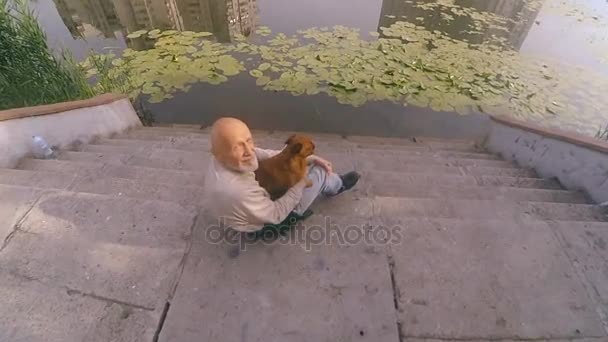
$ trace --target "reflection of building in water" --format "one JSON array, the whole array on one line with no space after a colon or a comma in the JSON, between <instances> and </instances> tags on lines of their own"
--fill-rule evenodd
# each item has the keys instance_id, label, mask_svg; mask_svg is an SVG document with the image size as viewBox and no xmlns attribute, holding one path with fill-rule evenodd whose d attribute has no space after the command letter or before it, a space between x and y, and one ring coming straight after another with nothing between
<instances>
[{"instance_id":1,"label":"reflection of building in water","mask_svg":"<svg viewBox=\"0 0 608 342\"><path fill-rule=\"evenodd\" d=\"M489 27L478 34L471 34L470 30L474 27L472 19L468 16L460 16L456 15L442 6L437 6L432 9L426 10L415 6L420 3L436 3L436 0L419 0L412 3L408 3L401 0L383 0L382 9L378 27L387 27L397 21L404 20L419 25L424 26L429 30L439 30L455 39L466 39L472 43L480 43L495 35L500 38L506 38L513 48L520 49L529 31L535 20L539 10L532 10L527 7L525 0L455 0L454 4L467 8L472 8L480 12L487 12L495 14L510 20L505 24L506 31ZM454 20L445 20L445 14L451 15ZM424 21L420 21L416 18L424 18ZM396 17L389 19L388 15Z\"/></svg>"},{"instance_id":2,"label":"reflection of building in water","mask_svg":"<svg viewBox=\"0 0 608 342\"><path fill-rule=\"evenodd\" d=\"M235 34L243 34L247 36L255 28L257 17L257 8L255 0L54 0L58 10L65 24L75 38L81 36L88 23L108 37L114 36L114 31L121 30L131 32L143 29L170 29L212 32L219 41L230 41Z\"/></svg>"},{"instance_id":3,"label":"reflection of building in water","mask_svg":"<svg viewBox=\"0 0 608 342\"><path fill-rule=\"evenodd\" d=\"M229 0L227 4L228 10L227 14L230 33L231 37L237 34L242 34L248 37L255 28L257 13L257 8L255 0Z\"/></svg>"},{"instance_id":4,"label":"reflection of building in water","mask_svg":"<svg viewBox=\"0 0 608 342\"><path fill-rule=\"evenodd\" d=\"M55 0L56 6L60 15L69 31L76 37L81 36L87 37L87 32L91 32L93 27L99 31L106 38L114 37L114 31L120 30L120 23L117 17L111 2L108 0ZM85 25L85 23L90 24L90 26Z\"/></svg>"}]
</instances>

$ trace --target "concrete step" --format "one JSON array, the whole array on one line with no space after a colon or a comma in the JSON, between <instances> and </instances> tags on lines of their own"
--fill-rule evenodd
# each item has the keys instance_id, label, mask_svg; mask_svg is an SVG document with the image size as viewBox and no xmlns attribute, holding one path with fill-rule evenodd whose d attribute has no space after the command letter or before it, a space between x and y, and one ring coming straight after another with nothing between
<instances>
[{"instance_id":1,"label":"concrete step","mask_svg":"<svg viewBox=\"0 0 608 342\"><path fill-rule=\"evenodd\" d=\"M306 249L305 242L294 241L287 243L255 243L239 250L237 245L211 239L198 243L194 243L186 261L184 270L158 341L184 342L201 341L322 341L394 342L399 341L389 266L385 252L373 250L364 245L341 245L318 242ZM198 225L196 231L204 230L218 222L205 222ZM217 320L218 314L224 318ZM226 328L236 326L240 328Z\"/></svg>"},{"instance_id":2,"label":"concrete step","mask_svg":"<svg viewBox=\"0 0 608 342\"><path fill-rule=\"evenodd\" d=\"M468 166L458 168L461 170L463 175L482 176L518 177L531 178L538 178L537 174L533 169L515 168L486 167Z\"/></svg>"},{"instance_id":3,"label":"concrete step","mask_svg":"<svg viewBox=\"0 0 608 342\"><path fill-rule=\"evenodd\" d=\"M435 156L431 154L424 154L418 155L410 154L403 156L387 156L380 154L368 154L364 156L354 156L356 162L359 167L363 168L387 170L397 170L401 167L407 165L429 165L455 167L484 167L507 168L519 168L515 163L502 160L479 159L456 158L441 156Z\"/></svg>"},{"instance_id":4,"label":"concrete step","mask_svg":"<svg viewBox=\"0 0 608 342\"><path fill-rule=\"evenodd\" d=\"M361 185L369 195L378 196L386 196L410 198L464 199L477 200L505 200L543 202L574 203L591 203L584 193L564 190L530 189L525 188L509 187L482 186L463 184L446 184L438 181L422 182L415 184L404 182L378 181L374 182L368 182L364 180Z\"/></svg>"},{"instance_id":5,"label":"concrete step","mask_svg":"<svg viewBox=\"0 0 608 342\"><path fill-rule=\"evenodd\" d=\"M587 204L574 204L502 200L477 200L425 199L418 199L378 196L373 199L374 214L384 220L392 221L407 217L451 218L460 219L492 219L514 221L531 220L582 221L608 221L607 210L599 206Z\"/></svg>"},{"instance_id":6,"label":"concrete step","mask_svg":"<svg viewBox=\"0 0 608 342\"><path fill-rule=\"evenodd\" d=\"M474 176L480 186L505 186L509 187L532 188L557 189L563 189L559 182L555 179L533 178L522 177L496 176L482 175L480 176Z\"/></svg>"},{"instance_id":7,"label":"concrete step","mask_svg":"<svg viewBox=\"0 0 608 342\"><path fill-rule=\"evenodd\" d=\"M67 160L75 162L81 162L102 164L109 163L120 164L124 164L133 156L129 154L113 153L80 152L76 151L64 151L66 150L57 152L57 160Z\"/></svg>"},{"instance_id":8,"label":"concrete step","mask_svg":"<svg viewBox=\"0 0 608 342\"><path fill-rule=\"evenodd\" d=\"M133 179L106 177L102 177L98 174L72 174L49 171L40 171L0 169L0 185L17 185L39 189L53 189L96 194L164 201L177 203L184 206L199 204L204 193L202 186L189 184L184 186L153 182L157 179L151 179L153 183L142 180L151 177L138 177Z\"/></svg>"},{"instance_id":9,"label":"concrete step","mask_svg":"<svg viewBox=\"0 0 608 342\"><path fill-rule=\"evenodd\" d=\"M205 127L201 125L185 124L153 124L152 126L140 127L139 130L156 130L179 131L192 132L199 133L208 134L210 127Z\"/></svg>"},{"instance_id":10,"label":"concrete step","mask_svg":"<svg viewBox=\"0 0 608 342\"><path fill-rule=\"evenodd\" d=\"M194 127L185 126L181 127L172 127L150 126L145 127L138 127L128 132L153 132L161 134L168 133L173 133L176 135L184 134L189 135L199 135L203 137L208 137L210 132L209 133L209 129L202 129Z\"/></svg>"},{"instance_id":11,"label":"concrete step","mask_svg":"<svg viewBox=\"0 0 608 342\"><path fill-rule=\"evenodd\" d=\"M127 144L117 145L111 144L107 145L103 144L86 144L78 147L73 151L80 152L90 152L108 154L129 154L137 156L144 157L163 151L170 153L187 157L197 158L202 154L209 158L209 150L202 148L180 148L176 149L171 147L171 144L161 144L165 146L157 146L157 144Z\"/></svg>"},{"instance_id":12,"label":"concrete step","mask_svg":"<svg viewBox=\"0 0 608 342\"><path fill-rule=\"evenodd\" d=\"M81 151L96 152L112 152L127 153L131 152L140 154L146 151L154 149L164 149L179 150L195 152L210 152L210 143L197 139L181 138L177 138L172 140L159 141L153 140L123 139L101 139L96 141L91 144L78 146L77 150ZM324 152L333 153L348 153L350 149L346 146L338 146L332 145L316 144L317 154L324 154ZM256 143L258 147L266 149L274 149L279 150L283 148L283 142L278 140L272 141L267 141L263 140Z\"/></svg>"},{"instance_id":13,"label":"concrete step","mask_svg":"<svg viewBox=\"0 0 608 342\"><path fill-rule=\"evenodd\" d=\"M278 131L254 130L250 130L255 140L257 136L257 138L262 138L266 137L283 141L287 141L288 137L294 134L304 134L309 136L316 142L348 142L344 135L328 133L312 132Z\"/></svg>"},{"instance_id":14,"label":"concrete step","mask_svg":"<svg viewBox=\"0 0 608 342\"><path fill-rule=\"evenodd\" d=\"M194 150L199 149L209 151L210 145L208 138L199 135L186 133L173 134L169 132L132 131L127 133L117 135L110 139L103 139L93 144L111 144L113 145L120 144L124 145L129 144L126 140L138 141L131 144L140 144L140 146L149 146L168 147L180 149ZM346 152L350 150L351 144L345 141L314 141L318 152ZM275 137L263 136L258 137L254 136L256 146L266 149L282 149L286 140ZM121 140L118 142L112 142L107 140Z\"/></svg>"},{"instance_id":15,"label":"concrete step","mask_svg":"<svg viewBox=\"0 0 608 342\"><path fill-rule=\"evenodd\" d=\"M185 170L201 172L206 172L209 159L209 155L203 152L200 153L187 151L171 150L162 149L158 150L154 150L147 156L119 153L107 153L85 152L63 151L58 155L58 159L80 162L94 162L118 165L127 165L166 169L177 170Z\"/></svg>"},{"instance_id":16,"label":"concrete step","mask_svg":"<svg viewBox=\"0 0 608 342\"><path fill-rule=\"evenodd\" d=\"M312 137L316 143L350 144L354 147L389 150L392 149L414 148L453 151L485 152L485 150L478 145L480 144L472 140L428 138L423 137L409 138L391 138L367 136L344 136L335 134L310 132L273 131L259 130L251 130L253 136L255 140L266 139L278 140L282 142L286 140L290 135L297 133L306 134ZM186 126L182 128L160 127L149 127L139 128L115 137L122 138L125 134L132 137L139 136L151 139L150 137L155 136L159 139L165 139L169 136L175 137L201 138L208 139L208 129L199 129Z\"/></svg>"},{"instance_id":17,"label":"concrete step","mask_svg":"<svg viewBox=\"0 0 608 342\"><path fill-rule=\"evenodd\" d=\"M162 308L153 311L149 310L135 309L123 303L108 301L98 297L87 295L61 285L57 286L45 284L43 280L24 277L11 271L0 269L0 288L2 292L0 299L0 315L3 319L0 325L1 330L0 337L1 341L56 342L79 341L97 342L108 341L124 341L137 342L152 341L154 334L162 313Z\"/></svg>"},{"instance_id":18,"label":"concrete step","mask_svg":"<svg viewBox=\"0 0 608 342\"><path fill-rule=\"evenodd\" d=\"M110 301L128 303L153 310L163 308L179 272L179 266L183 258L197 211L193 208L167 202L59 191L43 194L20 224L19 229L2 251L2 269L29 279L36 279L50 285L66 287L78 293L91 294Z\"/></svg>"},{"instance_id":19,"label":"concrete step","mask_svg":"<svg viewBox=\"0 0 608 342\"><path fill-rule=\"evenodd\" d=\"M48 160L24 159L19 167L24 170L32 170L51 171L61 173L70 174L74 173L79 176L88 175L94 176L98 178L112 178L135 179L143 182L163 184L188 187L193 186L202 186L204 183L204 172L192 172L167 169L136 166L80 162L76 162L67 160Z\"/></svg>"},{"instance_id":20,"label":"concrete step","mask_svg":"<svg viewBox=\"0 0 608 342\"><path fill-rule=\"evenodd\" d=\"M561 186L557 181L550 179L498 176L484 176L458 175L435 173L431 169L428 173L410 173L391 171L366 170L362 172L362 181L371 183L378 182L387 182L407 184L415 184L428 183L448 185L492 186L503 187L550 189L562 190Z\"/></svg>"},{"instance_id":21,"label":"concrete step","mask_svg":"<svg viewBox=\"0 0 608 342\"><path fill-rule=\"evenodd\" d=\"M184 170L199 172L205 172L210 158L210 153L202 152L165 149L156 149L142 150L137 147L101 147L110 151L106 153L100 152L86 152L64 151L57 156L61 160L68 160L82 162L92 162L119 165L128 165L167 169ZM434 158L419 157L394 159L381 157L365 159L361 161L351 160L340 154L334 154L335 158L348 159L348 163L342 167L351 169L353 164L357 170L386 170L410 173L428 173L428 172L459 175L466 174L477 175L515 176L534 177L533 171L514 168L500 167L484 167L479 165L491 165L514 166L506 162L490 160L477 160L455 159L448 162L440 162ZM324 154L332 161L332 153ZM461 168L457 165L466 165Z\"/></svg>"},{"instance_id":22,"label":"concrete step","mask_svg":"<svg viewBox=\"0 0 608 342\"><path fill-rule=\"evenodd\" d=\"M5 240L14 230L14 225L18 223L28 212L45 190L24 186L0 184L0 247Z\"/></svg>"},{"instance_id":23,"label":"concrete step","mask_svg":"<svg viewBox=\"0 0 608 342\"><path fill-rule=\"evenodd\" d=\"M9 185L29 186L35 188L67 189L75 180L78 174L74 172L68 173L64 173L52 171L16 170L18 169L0 169L0 184Z\"/></svg>"},{"instance_id":24,"label":"concrete step","mask_svg":"<svg viewBox=\"0 0 608 342\"><path fill-rule=\"evenodd\" d=\"M146 182L139 179L81 177L67 190L79 192L113 196L118 198L125 197L149 200L172 202L185 206L195 206L199 205L204 194L202 186L181 186L151 182Z\"/></svg>"},{"instance_id":25,"label":"concrete step","mask_svg":"<svg viewBox=\"0 0 608 342\"><path fill-rule=\"evenodd\" d=\"M487 176L510 177L515 177L538 178L536 173L533 170L525 169L494 167L464 167L437 165L437 163L431 164L405 163L396 167L390 163L378 164L371 162L361 162L357 161L356 169L363 172L368 171L387 171L399 173L405 173L437 175Z\"/></svg>"},{"instance_id":26,"label":"concrete step","mask_svg":"<svg viewBox=\"0 0 608 342\"><path fill-rule=\"evenodd\" d=\"M180 133L176 132L150 131L133 130L128 132L117 134L111 137L113 139L131 139L147 141L169 141L171 142L181 140L190 140L201 144L208 145L209 141L207 136L201 134L184 132Z\"/></svg>"},{"instance_id":27,"label":"concrete step","mask_svg":"<svg viewBox=\"0 0 608 342\"><path fill-rule=\"evenodd\" d=\"M551 229L543 221L410 219L405 217L397 228L400 233L389 247L392 261L392 280L396 294L396 311L402 335L415 336L433 336L432 341L526 341L565 342L570 339L561 339L554 336L598 336L584 341L605 341L605 332L596 310L601 304L593 301L586 287L575 272L569 259Z\"/></svg>"},{"instance_id":28,"label":"concrete step","mask_svg":"<svg viewBox=\"0 0 608 342\"><path fill-rule=\"evenodd\" d=\"M316 142L316 154L323 156L328 153L343 153L348 154L354 158L364 158L368 156L403 157L413 157L424 156L440 158L453 158L476 159L499 160L499 157L486 153L482 153L451 151L433 151L425 147L413 147L405 149L393 150L381 150L358 148L353 149L349 143L337 144ZM113 151L105 147L97 147L100 146L116 146L125 147L124 152L127 151L126 147L132 147L134 151L141 149L171 149L191 151L204 151L208 152L210 148L208 141L190 138L177 137L173 139L155 140L143 140L126 138L124 139L100 139L89 144L78 147L83 151L100 152ZM259 148L282 149L282 140L261 139L255 143ZM115 149L115 151L120 151L120 149Z\"/></svg>"},{"instance_id":29,"label":"concrete step","mask_svg":"<svg viewBox=\"0 0 608 342\"><path fill-rule=\"evenodd\" d=\"M187 139L176 138L175 140L159 141L128 139L98 139L90 144L91 148L98 148L93 146L105 146L128 147L140 147L145 146L148 148L154 148L159 149L163 148L190 151L210 151L210 145L206 141Z\"/></svg>"},{"instance_id":30,"label":"concrete step","mask_svg":"<svg viewBox=\"0 0 608 342\"><path fill-rule=\"evenodd\" d=\"M427 146L434 150L459 151L481 152L486 151L473 141L465 140L460 140L421 138L412 139L400 138L389 138L365 136L348 136L347 140L357 144L357 147L361 147L381 149L393 149L405 146Z\"/></svg>"},{"instance_id":31,"label":"concrete step","mask_svg":"<svg viewBox=\"0 0 608 342\"><path fill-rule=\"evenodd\" d=\"M352 150L353 155L362 157L369 156L383 156L388 157L411 156L424 156L442 158L456 158L471 159L494 160L503 160L498 156L483 152L450 151L434 150L421 147L407 147L404 149L378 149L362 147L353 147Z\"/></svg>"},{"instance_id":32,"label":"concrete step","mask_svg":"<svg viewBox=\"0 0 608 342\"><path fill-rule=\"evenodd\" d=\"M23 158L17 166L17 169L22 170L42 171L63 173L68 175L73 174L79 174L98 171L104 166L102 163L97 163L93 162L89 163L83 162L74 162L66 160L44 160L29 158Z\"/></svg>"}]
</instances>

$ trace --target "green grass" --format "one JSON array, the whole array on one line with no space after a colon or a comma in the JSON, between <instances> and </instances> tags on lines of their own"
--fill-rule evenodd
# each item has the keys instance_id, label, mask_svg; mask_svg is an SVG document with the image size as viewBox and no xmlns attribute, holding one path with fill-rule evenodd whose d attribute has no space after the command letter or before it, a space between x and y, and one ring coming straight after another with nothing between
<instances>
[{"instance_id":1,"label":"green grass","mask_svg":"<svg viewBox=\"0 0 608 342\"><path fill-rule=\"evenodd\" d=\"M95 91L88 83L83 71L66 51L62 51L59 56L55 56L47 44L45 33L39 25L34 14L26 5L24 0L17 0L13 3L8 0L0 0L0 110L4 109L37 105L89 98L95 95Z\"/></svg>"}]
</instances>

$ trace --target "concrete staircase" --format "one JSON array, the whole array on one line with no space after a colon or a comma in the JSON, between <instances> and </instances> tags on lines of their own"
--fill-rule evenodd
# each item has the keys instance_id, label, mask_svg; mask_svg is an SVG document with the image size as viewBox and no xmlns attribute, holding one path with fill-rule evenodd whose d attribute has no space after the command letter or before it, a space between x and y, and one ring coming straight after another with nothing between
<instances>
[{"instance_id":1,"label":"concrete staircase","mask_svg":"<svg viewBox=\"0 0 608 342\"><path fill-rule=\"evenodd\" d=\"M210 157L207 131L188 126L142 128L61 151L56 160L24 159L16 169L0 169L0 243L0 341L273 341L564 340L608 341L608 251L608 218L604 209L589 202L585 194L562 189L560 185L487 153L473 142L435 139L399 139L313 134L318 154L332 161L337 171L358 170L364 175L356 190L334 199L322 199L313 208L316 214L293 229L293 235L273 243L245 241L245 248L226 242L210 243L208 231L215 223L202 212L204 174ZM258 147L279 149L290 132L264 132L253 132Z\"/></svg>"}]
</instances>

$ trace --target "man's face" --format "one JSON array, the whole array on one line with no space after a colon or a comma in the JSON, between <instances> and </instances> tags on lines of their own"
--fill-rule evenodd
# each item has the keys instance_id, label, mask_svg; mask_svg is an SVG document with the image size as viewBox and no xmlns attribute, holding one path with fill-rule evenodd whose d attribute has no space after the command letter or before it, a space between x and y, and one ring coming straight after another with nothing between
<instances>
[{"instance_id":1,"label":"man's face","mask_svg":"<svg viewBox=\"0 0 608 342\"><path fill-rule=\"evenodd\" d=\"M236 127L230 135L226 152L223 159L224 163L233 170L244 172L254 172L258 167L258 161L254 149L254 143L249 129L245 127Z\"/></svg>"}]
</instances>

